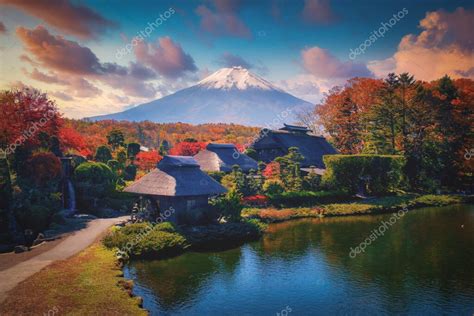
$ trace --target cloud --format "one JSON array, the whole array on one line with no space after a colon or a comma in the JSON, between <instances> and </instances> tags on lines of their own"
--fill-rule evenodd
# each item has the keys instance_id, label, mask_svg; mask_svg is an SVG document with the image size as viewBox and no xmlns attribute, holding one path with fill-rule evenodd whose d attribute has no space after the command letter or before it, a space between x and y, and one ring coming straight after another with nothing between
<instances>
[{"instance_id":1,"label":"cloud","mask_svg":"<svg viewBox=\"0 0 474 316\"><path fill-rule=\"evenodd\" d=\"M52 36L44 26L40 25L31 30L21 27L17 28L16 33L25 46L27 51L31 53L43 66L67 73L83 75L90 74L99 74L103 72L104 68L100 63L97 57L89 48L81 46L76 42L67 40L60 36Z\"/></svg>"},{"instance_id":2,"label":"cloud","mask_svg":"<svg viewBox=\"0 0 474 316\"><path fill-rule=\"evenodd\" d=\"M68 0L50 0L46 3L41 1L7 0L1 0L2 4L11 6L37 18L41 19L50 25L59 29L65 33L77 36L83 38L93 38L106 29L116 27L115 23L103 17L96 12L85 6L74 4Z\"/></svg>"},{"instance_id":3,"label":"cloud","mask_svg":"<svg viewBox=\"0 0 474 316\"><path fill-rule=\"evenodd\" d=\"M228 52L224 52L217 61L218 64L224 67L228 67L239 66L249 69L253 68L253 65L242 58L241 56L232 54Z\"/></svg>"},{"instance_id":4,"label":"cloud","mask_svg":"<svg viewBox=\"0 0 474 316\"><path fill-rule=\"evenodd\" d=\"M107 94L108 98L116 103L124 104L128 104L130 103L130 99L126 96L121 96L111 93Z\"/></svg>"},{"instance_id":5,"label":"cloud","mask_svg":"<svg viewBox=\"0 0 474 316\"><path fill-rule=\"evenodd\" d=\"M3 22L0 21L0 34L6 34L7 30Z\"/></svg>"},{"instance_id":6,"label":"cloud","mask_svg":"<svg viewBox=\"0 0 474 316\"><path fill-rule=\"evenodd\" d=\"M151 69L137 62L133 62L127 67L108 62L102 63L90 49L80 45L76 42L65 39L60 36L51 35L42 25L30 30L20 26L17 30L18 36L24 44L27 51L34 57L34 61L28 56L21 56L22 60L41 66L64 76L73 88L77 97L88 97L100 95L102 91L91 84L88 80L96 81L110 86L132 96L149 98L154 96L157 90L154 86L146 81L156 78L156 73ZM177 71L178 63L183 61L183 59L173 59L175 52L181 50L177 45L178 50L168 49L167 41L161 55L157 53L147 61L153 64L153 57L160 58L157 64L165 63L164 71L172 70ZM35 79L45 82L53 83L54 79L34 72ZM184 64L190 69L195 69L194 62L191 57L184 54L183 58L187 63L190 57L193 64Z\"/></svg>"},{"instance_id":7,"label":"cloud","mask_svg":"<svg viewBox=\"0 0 474 316\"><path fill-rule=\"evenodd\" d=\"M182 76L187 72L194 72L198 70L192 57L184 52L180 45L172 41L171 37L161 37L155 44L142 41L135 47L135 53L137 61L149 66L162 75L168 78L174 78Z\"/></svg>"},{"instance_id":8,"label":"cloud","mask_svg":"<svg viewBox=\"0 0 474 316\"><path fill-rule=\"evenodd\" d=\"M24 71L29 77L35 80L43 82L53 84L66 85L70 84L68 82L59 78L58 78L57 74L51 73L49 75L40 71L36 68L35 67L32 73L29 73L25 71Z\"/></svg>"},{"instance_id":9,"label":"cloud","mask_svg":"<svg viewBox=\"0 0 474 316\"><path fill-rule=\"evenodd\" d=\"M461 7L452 12L441 10L430 12L421 20L419 26L422 30L420 34L408 34L402 38L394 55L384 60L376 60L369 62L368 66L377 77L384 77L389 72L401 73L409 72L419 79L428 81L437 79L447 74L453 77L467 77L474 78L474 74L471 70L474 66L474 40L471 33L474 28L474 10L466 10Z\"/></svg>"},{"instance_id":10,"label":"cloud","mask_svg":"<svg viewBox=\"0 0 474 316\"><path fill-rule=\"evenodd\" d=\"M305 4L303 9L302 14L304 20L309 23L320 24L330 24L336 20L336 16L332 10L330 5L329 0L305 0Z\"/></svg>"},{"instance_id":11,"label":"cloud","mask_svg":"<svg viewBox=\"0 0 474 316\"><path fill-rule=\"evenodd\" d=\"M339 78L335 78L325 79L317 78L310 74L301 74L281 81L277 85L285 91L297 97L315 104L319 103L323 98L325 93L326 93L335 86L343 86L347 79Z\"/></svg>"},{"instance_id":12,"label":"cloud","mask_svg":"<svg viewBox=\"0 0 474 316\"><path fill-rule=\"evenodd\" d=\"M366 65L352 62L350 61L343 62L341 61L324 49L315 46L310 48L304 49L301 53L303 68L308 72L318 78L340 78L363 77L372 76L372 74Z\"/></svg>"},{"instance_id":13,"label":"cloud","mask_svg":"<svg viewBox=\"0 0 474 316\"><path fill-rule=\"evenodd\" d=\"M74 92L74 96L81 98L93 98L101 95L102 94L102 90L101 90L86 80L81 78L75 78L71 80L71 87Z\"/></svg>"},{"instance_id":14,"label":"cloud","mask_svg":"<svg viewBox=\"0 0 474 316\"><path fill-rule=\"evenodd\" d=\"M261 75L266 75L268 72L268 68L259 61L257 61L257 64L251 63L245 60L245 59L238 55L233 54L229 52L224 52L216 61L219 66L224 67L231 67L240 66L247 69L253 69Z\"/></svg>"},{"instance_id":15,"label":"cloud","mask_svg":"<svg viewBox=\"0 0 474 316\"><path fill-rule=\"evenodd\" d=\"M237 14L240 8L240 1L220 0L213 0L215 10L211 10L207 6L203 5L198 6L195 11L197 15L201 17L200 25L202 30L217 36L223 36L227 35L236 37L249 38L251 37L251 33L249 29L242 20L241 21Z\"/></svg>"},{"instance_id":16,"label":"cloud","mask_svg":"<svg viewBox=\"0 0 474 316\"><path fill-rule=\"evenodd\" d=\"M48 92L48 94L56 98L60 99L64 101L73 101L74 99L74 98L70 96L70 95L60 91L52 91Z\"/></svg>"}]
</instances>

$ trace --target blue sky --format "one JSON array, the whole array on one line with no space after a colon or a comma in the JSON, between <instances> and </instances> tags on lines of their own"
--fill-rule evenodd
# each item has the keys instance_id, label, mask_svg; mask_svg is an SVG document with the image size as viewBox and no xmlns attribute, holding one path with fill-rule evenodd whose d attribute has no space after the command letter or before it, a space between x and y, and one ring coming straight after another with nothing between
<instances>
[{"instance_id":1,"label":"blue sky","mask_svg":"<svg viewBox=\"0 0 474 316\"><path fill-rule=\"evenodd\" d=\"M359 76L383 77L389 71L410 71L422 80L434 80L442 74L471 77L473 73L473 46L471 32L474 27L474 1L340 1L318 0L284 1L230 1L226 0L192 1L77 1L63 0L39 1L34 5L15 0L5 0L0 15L0 52L4 61L0 69L2 73L1 88L7 88L16 85L30 85L41 89L56 97L58 103L67 116L77 117L118 111L128 106L155 99L192 84L221 67L239 63L246 65L253 71L298 96L317 103L330 87L342 84L350 77ZM354 49L366 41L371 33L404 9L408 12L392 27L354 60L349 59L349 50ZM117 59L117 51L126 46L136 35L171 8L174 12L141 43L125 56ZM45 42L49 45L46 53L40 49ZM443 64L432 69L433 61L439 61ZM81 67L89 71L77 70Z\"/></svg>"}]
</instances>

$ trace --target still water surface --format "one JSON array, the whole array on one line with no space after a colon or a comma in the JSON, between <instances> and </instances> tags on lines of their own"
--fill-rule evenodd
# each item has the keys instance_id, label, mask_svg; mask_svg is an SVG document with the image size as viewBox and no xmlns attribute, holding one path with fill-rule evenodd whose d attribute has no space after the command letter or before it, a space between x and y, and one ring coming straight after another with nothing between
<instances>
[{"instance_id":1,"label":"still water surface","mask_svg":"<svg viewBox=\"0 0 474 316\"><path fill-rule=\"evenodd\" d=\"M134 262L125 269L125 276L135 281L135 294L144 297L144 307L154 315L283 315L345 315L390 314L437 314L474 315L474 205L464 205L413 210L404 215L361 253L352 259L349 252L392 215L364 216L315 219L304 219L270 225L269 232L259 241L223 252L189 253L167 260Z\"/></svg>"}]
</instances>

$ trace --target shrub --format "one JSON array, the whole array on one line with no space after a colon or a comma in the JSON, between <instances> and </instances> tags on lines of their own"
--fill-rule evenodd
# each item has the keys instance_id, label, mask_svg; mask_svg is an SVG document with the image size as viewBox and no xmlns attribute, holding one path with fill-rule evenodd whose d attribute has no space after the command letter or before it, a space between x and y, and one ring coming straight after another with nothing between
<instances>
[{"instance_id":1,"label":"shrub","mask_svg":"<svg viewBox=\"0 0 474 316\"><path fill-rule=\"evenodd\" d=\"M166 222L154 226L149 223L138 223L127 225L122 228L112 230L103 240L104 245L109 248L116 248L124 250L127 244L131 246L129 255L133 257L163 257L177 254L189 246L184 236L177 232L173 224Z\"/></svg>"},{"instance_id":2,"label":"shrub","mask_svg":"<svg viewBox=\"0 0 474 316\"><path fill-rule=\"evenodd\" d=\"M119 163L117 160L110 160L108 161L107 162L107 167L108 165L110 169L115 173L117 173L119 169L120 164Z\"/></svg>"},{"instance_id":3,"label":"shrub","mask_svg":"<svg viewBox=\"0 0 474 316\"><path fill-rule=\"evenodd\" d=\"M323 157L326 167L326 171L322 178L323 184L327 187L345 191L350 194L354 194L358 192L364 180L362 179L367 179L367 193L376 195L380 194L384 194L393 190L400 188L403 176L402 172L405 161L402 156L392 155L327 155Z\"/></svg>"},{"instance_id":4,"label":"shrub","mask_svg":"<svg viewBox=\"0 0 474 316\"><path fill-rule=\"evenodd\" d=\"M106 146L102 145L104 146L99 146L96 151L95 158L96 161L104 163L108 163L106 162L112 159L112 155L110 149Z\"/></svg>"},{"instance_id":5,"label":"shrub","mask_svg":"<svg viewBox=\"0 0 474 316\"><path fill-rule=\"evenodd\" d=\"M78 207L83 209L93 206L93 199L104 197L115 189L115 175L109 167L105 163L87 162L80 165L75 169L74 176L75 184L77 191L77 195Z\"/></svg>"},{"instance_id":6,"label":"shrub","mask_svg":"<svg viewBox=\"0 0 474 316\"><path fill-rule=\"evenodd\" d=\"M283 184L280 180L266 180L263 185L263 191L268 195L275 195L283 193L284 189Z\"/></svg>"},{"instance_id":7,"label":"shrub","mask_svg":"<svg viewBox=\"0 0 474 316\"><path fill-rule=\"evenodd\" d=\"M135 180L137 172L137 168L135 165L131 164L127 166L124 171L124 177L123 175L124 180L128 181L132 181Z\"/></svg>"},{"instance_id":8,"label":"shrub","mask_svg":"<svg viewBox=\"0 0 474 316\"><path fill-rule=\"evenodd\" d=\"M238 192L234 190L230 190L225 197L220 197L212 201L211 202L212 211L219 215L220 219L224 219L233 222L237 222L241 220L241 213L243 206L241 203L242 196Z\"/></svg>"},{"instance_id":9,"label":"shrub","mask_svg":"<svg viewBox=\"0 0 474 316\"><path fill-rule=\"evenodd\" d=\"M267 196L261 195L253 195L251 196L245 197L242 199L242 203L245 205L254 206L265 206L269 202L269 198Z\"/></svg>"},{"instance_id":10,"label":"shrub","mask_svg":"<svg viewBox=\"0 0 474 316\"><path fill-rule=\"evenodd\" d=\"M141 241L137 243L135 247L133 247L132 254L138 257L164 257L174 255L179 253L183 251L187 246L187 241L182 235L153 229L150 233L145 235Z\"/></svg>"},{"instance_id":11,"label":"shrub","mask_svg":"<svg viewBox=\"0 0 474 316\"><path fill-rule=\"evenodd\" d=\"M42 231L48 227L50 223L50 220L53 214L47 207L40 205L36 205L26 206L25 206L15 210L16 219L20 225L23 229L31 229L37 232Z\"/></svg>"}]
</instances>

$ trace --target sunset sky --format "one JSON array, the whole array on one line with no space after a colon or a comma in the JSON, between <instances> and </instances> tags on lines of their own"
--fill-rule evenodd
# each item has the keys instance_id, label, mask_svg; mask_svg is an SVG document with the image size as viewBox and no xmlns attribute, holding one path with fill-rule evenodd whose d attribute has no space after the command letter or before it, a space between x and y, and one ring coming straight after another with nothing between
<instances>
[{"instance_id":1,"label":"sunset sky","mask_svg":"<svg viewBox=\"0 0 474 316\"><path fill-rule=\"evenodd\" d=\"M474 78L474 1L333 1L317 0L295 1L113 1L109 0L91 1L53 0L48 1L18 0L0 0L0 88L4 89L26 85L41 89L54 98L65 116L77 118L121 111L132 106L159 98L191 85L220 68L239 65L247 68L296 96L311 102L318 102L327 90L353 76L383 77L389 72L411 72L417 79L432 80L447 74L453 77ZM369 43L364 53L349 55L364 42ZM381 23L385 23L384 36L374 35L384 28ZM139 33L143 40L133 40Z\"/></svg>"}]
</instances>

